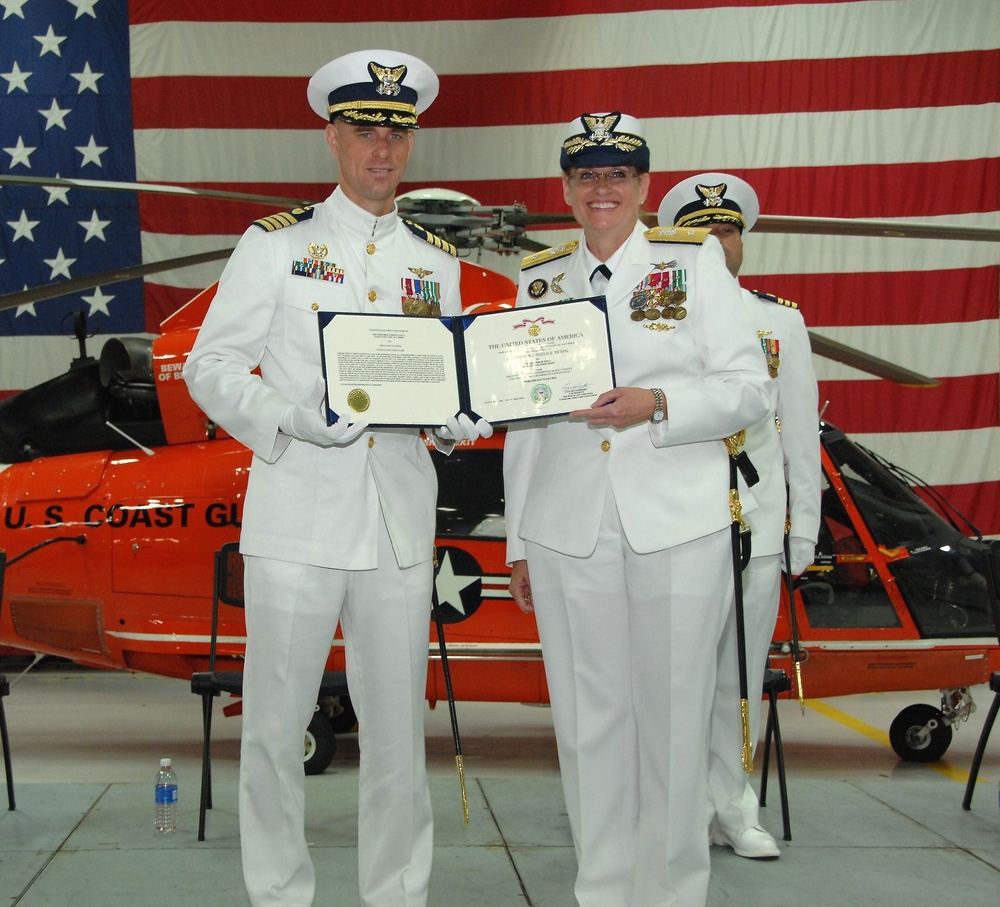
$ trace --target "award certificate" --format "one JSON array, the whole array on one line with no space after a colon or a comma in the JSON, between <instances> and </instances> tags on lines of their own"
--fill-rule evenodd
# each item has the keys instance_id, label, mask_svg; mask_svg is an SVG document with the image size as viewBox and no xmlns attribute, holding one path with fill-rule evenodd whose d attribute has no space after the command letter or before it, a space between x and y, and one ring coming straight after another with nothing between
<instances>
[{"instance_id":1,"label":"award certificate","mask_svg":"<svg viewBox=\"0 0 1000 907\"><path fill-rule=\"evenodd\" d=\"M534 418L558 416L590 405L599 394L614 387L614 372L604 296L448 318L349 313L318 313L329 422L343 415L375 425L435 427L461 411L496 424Z\"/></svg>"}]
</instances>

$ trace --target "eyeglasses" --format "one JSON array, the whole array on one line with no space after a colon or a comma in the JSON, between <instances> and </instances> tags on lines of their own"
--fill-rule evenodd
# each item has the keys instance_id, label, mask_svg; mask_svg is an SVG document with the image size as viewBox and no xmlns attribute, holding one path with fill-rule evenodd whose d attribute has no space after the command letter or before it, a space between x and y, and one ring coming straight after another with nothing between
<instances>
[{"instance_id":1,"label":"eyeglasses","mask_svg":"<svg viewBox=\"0 0 1000 907\"><path fill-rule=\"evenodd\" d=\"M614 169L605 171L581 170L570 171L569 178L586 187L596 187L603 178L608 185L615 186L623 185L632 178L639 176L639 173L633 170Z\"/></svg>"}]
</instances>

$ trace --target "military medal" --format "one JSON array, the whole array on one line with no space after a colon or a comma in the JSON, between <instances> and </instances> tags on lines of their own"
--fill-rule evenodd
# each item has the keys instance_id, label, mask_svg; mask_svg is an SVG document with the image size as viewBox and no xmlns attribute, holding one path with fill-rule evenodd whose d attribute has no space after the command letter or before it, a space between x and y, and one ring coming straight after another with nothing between
<instances>
[{"instance_id":1,"label":"military medal","mask_svg":"<svg viewBox=\"0 0 1000 907\"><path fill-rule=\"evenodd\" d=\"M772 332L769 331L758 331L762 348L764 352L769 375L772 379L778 377L780 365L780 354L779 356L780 344L778 338L771 338L767 336Z\"/></svg>"},{"instance_id":2,"label":"military medal","mask_svg":"<svg viewBox=\"0 0 1000 907\"><path fill-rule=\"evenodd\" d=\"M409 268L411 272L418 275L417 279L409 278L401 278L401 288L403 292L401 299L403 314L408 315L440 317L440 282L434 282L422 279L433 272L417 268Z\"/></svg>"},{"instance_id":3,"label":"military medal","mask_svg":"<svg viewBox=\"0 0 1000 907\"><path fill-rule=\"evenodd\" d=\"M644 327L652 329L653 325L648 323L663 320L684 320L688 311L680 304L686 301L686 269L676 269L676 261L655 263L653 269L633 291L629 304L633 311L630 316L633 321L642 322ZM657 325L658 330L667 329Z\"/></svg>"}]
</instances>

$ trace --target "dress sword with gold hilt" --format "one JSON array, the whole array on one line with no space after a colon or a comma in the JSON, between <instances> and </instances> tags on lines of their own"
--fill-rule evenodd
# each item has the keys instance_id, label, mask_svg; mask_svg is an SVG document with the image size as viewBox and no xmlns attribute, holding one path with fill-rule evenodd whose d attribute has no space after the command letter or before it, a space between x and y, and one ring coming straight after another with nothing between
<instances>
[{"instance_id":1,"label":"dress sword with gold hilt","mask_svg":"<svg viewBox=\"0 0 1000 907\"><path fill-rule=\"evenodd\" d=\"M748 486L756 484L759 478L754 467L743 448L746 432L742 430L724 439L729 454L731 529L735 617L736 621L740 706L742 733L742 767L748 775L753 769L753 743L750 737L750 729L748 687L742 573L749 561L751 540L749 529L742 516L742 506L739 496L737 472L741 472Z\"/></svg>"}]
</instances>

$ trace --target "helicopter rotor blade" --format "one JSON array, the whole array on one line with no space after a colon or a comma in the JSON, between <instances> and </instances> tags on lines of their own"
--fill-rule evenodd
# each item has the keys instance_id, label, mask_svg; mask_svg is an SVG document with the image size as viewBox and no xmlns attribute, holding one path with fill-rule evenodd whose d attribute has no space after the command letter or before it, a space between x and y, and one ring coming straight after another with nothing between
<instances>
[{"instance_id":1,"label":"helicopter rotor blade","mask_svg":"<svg viewBox=\"0 0 1000 907\"><path fill-rule=\"evenodd\" d=\"M116 269L81 278L61 281L22 291L0 296L0 311L20 306L55 298L160 272L178 269L227 258L232 254L233 249L229 248Z\"/></svg>"},{"instance_id":2,"label":"helicopter rotor blade","mask_svg":"<svg viewBox=\"0 0 1000 907\"><path fill-rule=\"evenodd\" d=\"M752 230L758 233L904 238L1000 242L1000 228L961 225L913 224L904 222L833 218L812 218L774 215L760 215ZM657 226L656 213L643 212L640 219L649 227Z\"/></svg>"},{"instance_id":3,"label":"helicopter rotor blade","mask_svg":"<svg viewBox=\"0 0 1000 907\"><path fill-rule=\"evenodd\" d=\"M1000 228L957 225L915 224L893 221L879 221L859 219L815 218L769 215L761 215L754 227L755 232L770 233L931 239L989 242L1000 242Z\"/></svg>"},{"instance_id":4,"label":"helicopter rotor blade","mask_svg":"<svg viewBox=\"0 0 1000 907\"><path fill-rule=\"evenodd\" d=\"M76 179L56 177L34 177L0 174L0 185L22 185L48 187L62 187L108 191L122 191L178 195L222 199L273 205L280 208L285 208L312 204L312 201L283 197L163 184Z\"/></svg>"},{"instance_id":5,"label":"helicopter rotor blade","mask_svg":"<svg viewBox=\"0 0 1000 907\"><path fill-rule=\"evenodd\" d=\"M902 385L913 387L937 387L941 382L934 378L922 375L849 346L822 336L810 330L808 333L812 350L816 354Z\"/></svg>"}]
</instances>

